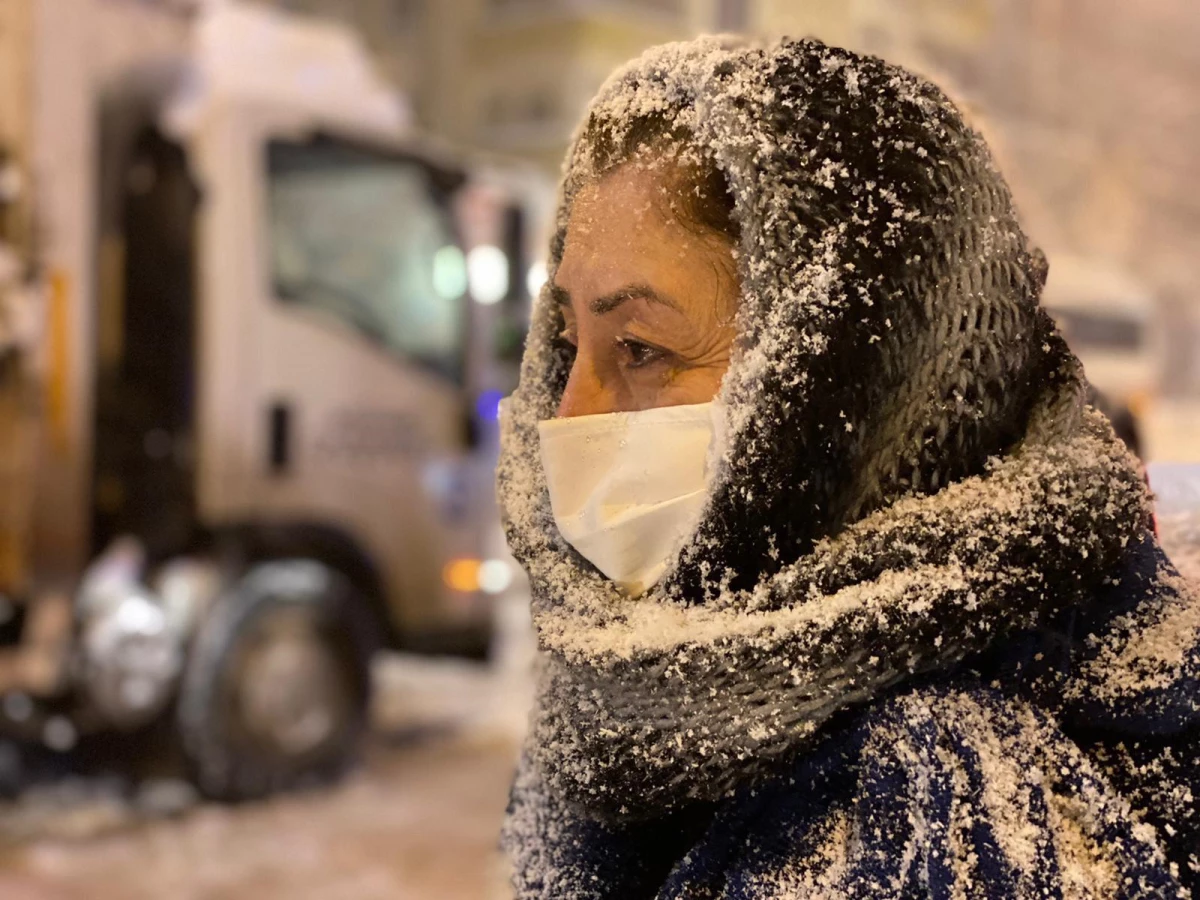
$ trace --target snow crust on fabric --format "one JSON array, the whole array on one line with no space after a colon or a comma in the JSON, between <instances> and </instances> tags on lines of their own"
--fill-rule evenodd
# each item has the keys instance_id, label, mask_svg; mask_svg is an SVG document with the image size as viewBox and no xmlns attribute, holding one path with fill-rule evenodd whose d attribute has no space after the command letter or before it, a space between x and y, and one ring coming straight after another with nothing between
<instances>
[{"instance_id":1,"label":"snow crust on fabric","mask_svg":"<svg viewBox=\"0 0 1200 900\"><path fill-rule=\"evenodd\" d=\"M656 48L612 76L594 102L568 156L550 267L553 278L574 193L604 172L604 151L648 116L692 137L675 155L712 160L728 178L740 227L738 343L719 398L727 413L712 492L700 522L659 584L635 601L623 596L557 534L539 461L537 423L553 415L572 361L548 289L537 299L519 385L504 418L498 486L511 549L529 572L542 657L538 701L506 832L519 897L781 897L933 896L1186 896L1187 860L1164 856L1164 822L1125 799L1156 796L1129 766L1133 743L1082 748L1062 730L1071 722L1159 738L1200 732L1200 602L1146 535L1150 499L1138 469L1103 417L1086 406L1084 374L1038 303L1047 267L1021 230L1009 193L984 144L937 88L898 68L807 40L764 45L704 39ZM946 690L987 655L1001 653L1003 678ZM1058 643L1013 667L1007 653L1031 635ZM1187 757L1140 749L1138 770ZM778 835L754 816L778 817ZM1193 814L1180 786L1175 808Z\"/></svg>"},{"instance_id":2,"label":"snow crust on fabric","mask_svg":"<svg viewBox=\"0 0 1200 900\"><path fill-rule=\"evenodd\" d=\"M777 829L773 843L749 851L730 894L777 898L862 898L937 895L939 886L952 888L944 896L979 897L1099 897L1173 895L1176 888L1169 876L1125 882L1131 859L1144 871L1166 870L1153 828L1136 823L1126 802L1111 794L1097 768L1044 717L1029 707L999 702L989 694L939 693L906 696L883 707L864 738L858 802L838 803L817 823L777 803L761 811ZM681 897L701 887L693 875L672 886Z\"/></svg>"}]
</instances>

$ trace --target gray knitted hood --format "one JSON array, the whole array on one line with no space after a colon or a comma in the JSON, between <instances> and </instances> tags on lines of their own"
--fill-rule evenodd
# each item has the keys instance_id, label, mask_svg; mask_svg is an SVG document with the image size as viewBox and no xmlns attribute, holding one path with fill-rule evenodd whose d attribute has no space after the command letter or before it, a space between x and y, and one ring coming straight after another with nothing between
<instances>
[{"instance_id":1,"label":"gray knitted hood","mask_svg":"<svg viewBox=\"0 0 1200 900\"><path fill-rule=\"evenodd\" d=\"M726 435L706 511L661 583L637 601L624 597L561 538L554 523L538 452L537 422L553 416L573 359L547 291L537 299L520 382L505 415L499 487L510 546L530 574L543 666L529 754L548 787L605 812L637 814L721 796L805 746L832 714L918 673L939 669L1085 599L1145 528L1148 497L1136 468L1101 416L1085 407L1082 371L1037 303L1046 268L1018 225L1011 197L984 143L936 87L898 68L811 41L786 41L764 47L705 39L656 48L611 78L594 102L581 134L615 140L639 117L672 115L727 176L740 229L738 341L721 389ZM596 148L580 136L569 153L551 262L553 277L574 192L595 172Z\"/></svg>"}]
</instances>

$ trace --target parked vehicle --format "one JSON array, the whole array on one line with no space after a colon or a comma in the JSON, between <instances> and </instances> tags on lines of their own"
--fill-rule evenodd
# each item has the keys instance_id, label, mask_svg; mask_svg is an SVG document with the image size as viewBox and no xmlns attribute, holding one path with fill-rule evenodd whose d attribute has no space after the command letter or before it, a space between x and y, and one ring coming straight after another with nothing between
<instances>
[{"instance_id":1,"label":"parked vehicle","mask_svg":"<svg viewBox=\"0 0 1200 900\"><path fill-rule=\"evenodd\" d=\"M161 39L130 47L103 72L60 65L71 28L45 30L28 50L29 78L52 125L28 136L23 150L34 178L25 201L48 240L26 243L42 326L25 349L22 377L5 376L12 402L0 402L0 428L26 436L0 471L12 508L0 523L0 568L9 623L0 631L0 732L66 750L82 735L171 723L198 787L218 799L254 796L340 771L354 755L366 719L371 654L381 646L484 655L491 637L491 597L511 580L504 558L487 559L497 527L490 476L499 390L510 387L513 362L495 352L490 334L520 328L525 279L506 275L520 260L528 184L462 163L414 135L399 97L375 77L362 46L346 31L250 5L219 2L193 14L142 6L128 13ZM87 0L77 7L98 21L121 4ZM72 207L61 185L81 188Z\"/></svg>"}]
</instances>

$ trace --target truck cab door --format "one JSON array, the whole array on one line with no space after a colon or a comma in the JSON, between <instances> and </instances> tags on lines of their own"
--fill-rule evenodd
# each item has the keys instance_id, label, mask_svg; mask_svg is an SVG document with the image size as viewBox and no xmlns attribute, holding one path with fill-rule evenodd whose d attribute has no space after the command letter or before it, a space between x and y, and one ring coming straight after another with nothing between
<instances>
[{"instance_id":1,"label":"truck cab door","mask_svg":"<svg viewBox=\"0 0 1200 900\"><path fill-rule=\"evenodd\" d=\"M447 597L441 573L448 558L475 550L470 507L446 501L445 465L468 455L463 378L468 312L465 271L450 209L455 177L416 157L325 135L300 138L267 138L245 182L252 192L249 223L230 214L225 220L235 235L210 226L210 239L224 244L227 258L240 258L247 277L234 297L228 270L223 294L205 300L220 312L206 330L208 366L219 369L223 356L240 375L237 383L213 370L214 391L239 408L243 434L219 442L221 407L210 403L206 445L209 491L200 498L217 520L312 524L339 529L365 551L384 578L395 625L404 633L433 629L478 612L472 598Z\"/></svg>"}]
</instances>

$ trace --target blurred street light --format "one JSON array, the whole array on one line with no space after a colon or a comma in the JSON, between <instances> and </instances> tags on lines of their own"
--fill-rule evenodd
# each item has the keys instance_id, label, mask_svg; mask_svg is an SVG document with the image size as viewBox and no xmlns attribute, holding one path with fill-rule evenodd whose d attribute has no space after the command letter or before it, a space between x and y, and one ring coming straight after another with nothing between
<instances>
[{"instance_id":1,"label":"blurred street light","mask_svg":"<svg viewBox=\"0 0 1200 900\"><path fill-rule=\"evenodd\" d=\"M492 245L479 245L467 253L467 273L471 294L477 302L483 305L492 305L498 302L507 294L509 286L509 266L507 257L501 249Z\"/></svg>"},{"instance_id":2,"label":"blurred street light","mask_svg":"<svg viewBox=\"0 0 1200 900\"><path fill-rule=\"evenodd\" d=\"M467 274L466 265L462 251L457 246L447 245L435 252L433 259L433 284L436 291L443 299L452 300L460 298L467 288Z\"/></svg>"},{"instance_id":3,"label":"blurred street light","mask_svg":"<svg viewBox=\"0 0 1200 900\"><path fill-rule=\"evenodd\" d=\"M526 279L526 285L530 297L536 298L539 294L543 286L548 279L548 272L546 263L542 261L532 263L528 269Z\"/></svg>"}]
</instances>

